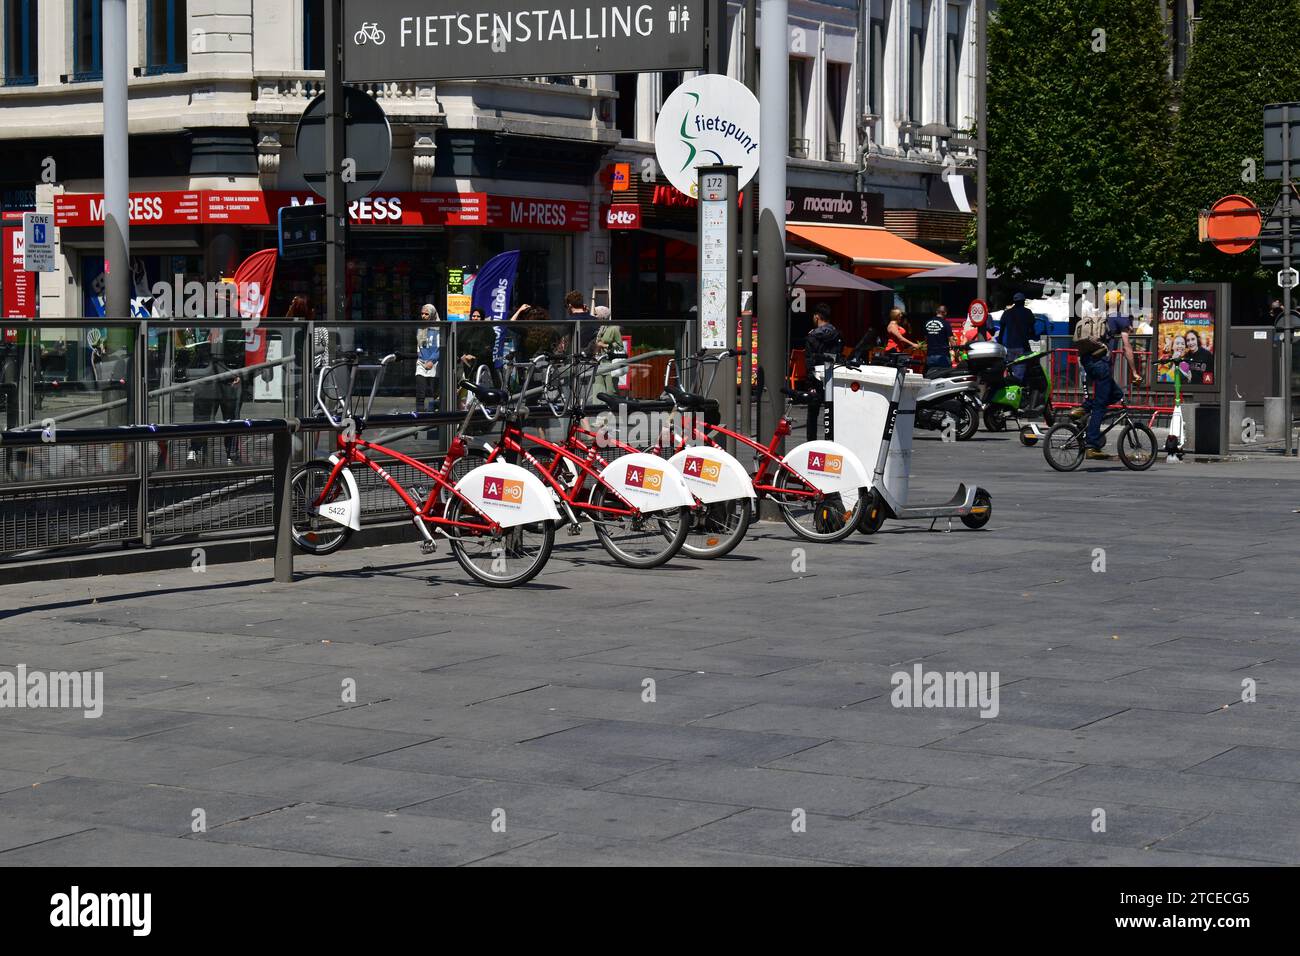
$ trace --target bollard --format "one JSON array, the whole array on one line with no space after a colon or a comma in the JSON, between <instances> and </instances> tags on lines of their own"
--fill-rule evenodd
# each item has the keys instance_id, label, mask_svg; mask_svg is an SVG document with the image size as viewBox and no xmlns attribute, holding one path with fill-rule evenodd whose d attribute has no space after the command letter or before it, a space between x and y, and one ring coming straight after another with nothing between
<instances>
[{"instance_id":1,"label":"bollard","mask_svg":"<svg viewBox=\"0 0 1300 956\"><path fill-rule=\"evenodd\" d=\"M1286 418L1284 411L1284 401L1280 396L1264 397L1263 429L1265 438L1270 441L1281 440L1285 437Z\"/></svg>"},{"instance_id":2,"label":"bollard","mask_svg":"<svg viewBox=\"0 0 1300 956\"><path fill-rule=\"evenodd\" d=\"M275 541L274 580L279 583L291 583L293 579L293 549L291 533L292 515L292 506L290 480L291 476L293 435L291 430L273 433L274 499L273 514Z\"/></svg>"}]
</instances>

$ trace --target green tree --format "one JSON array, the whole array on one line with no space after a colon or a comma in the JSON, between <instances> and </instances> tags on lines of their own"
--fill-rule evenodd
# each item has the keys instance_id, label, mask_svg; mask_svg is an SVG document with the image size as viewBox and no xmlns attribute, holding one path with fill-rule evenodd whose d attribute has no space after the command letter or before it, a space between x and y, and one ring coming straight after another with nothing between
<instances>
[{"instance_id":1,"label":"green tree","mask_svg":"<svg viewBox=\"0 0 1300 956\"><path fill-rule=\"evenodd\" d=\"M988 137L989 262L1006 275L1034 278L1063 278L1068 273L1110 281L1127 281L1156 270L1167 253L1172 90L1167 74L1168 53L1158 4L1152 0L1003 0L989 26Z\"/></svg>"},{"instance_id":2,"label":"green tree","mask_svg":"<svg viewBox=\"0 0 1300 956\"><path fill-rule=\"evenodd\" d=\"M1239 255L1227 255L1197 240L1196 214L1223 196L1236 193L1252 198L1266 215L1279 193L1279 182L1263 180L1262 110L1265 104L1300 101L1300 60L1294 49L1294 26L1300 22L1300 0L1202 0L1200 22L1181 83L1179 115L1173 142L1177 187L1172 234L1178 274L1191 278L1251 282L1260 270L1257 248ZM1247 160L1255 164L1255 182L1245 180Z\"/></svg>"}]
</instances>

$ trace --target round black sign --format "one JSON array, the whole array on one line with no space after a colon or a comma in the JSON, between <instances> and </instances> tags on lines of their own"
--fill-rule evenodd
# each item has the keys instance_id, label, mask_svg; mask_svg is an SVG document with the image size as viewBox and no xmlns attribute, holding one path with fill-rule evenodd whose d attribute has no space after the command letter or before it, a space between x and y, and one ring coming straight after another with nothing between
<instances>
[{"instance_id":1,"label":"round black sign","mask_svg":"<svg viewBox=\"0 0 1300 956\"><path fill-rule=\"evenodd\" d=\"M344 87L344 159L342 171L346 200L350 203L366 196L376 188L388 169L392 151L392 137L388 120L383 110L371 96L357 89ZM326 167L325 142L326 96L322 94L314 98L303 113L297 128L295 148L304 179L318 195L325 196L325 175Z\"/></svg>"}]
</instances>

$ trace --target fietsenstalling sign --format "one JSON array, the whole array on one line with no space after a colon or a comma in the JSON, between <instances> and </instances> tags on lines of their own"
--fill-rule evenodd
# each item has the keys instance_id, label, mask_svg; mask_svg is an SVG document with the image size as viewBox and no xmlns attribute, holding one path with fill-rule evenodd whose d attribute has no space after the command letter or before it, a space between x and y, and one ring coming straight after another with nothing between
<instances>
[{"instance_id":1,"label":"fietsenstalling sign","mask_svg":"<svg viewBox=\"0 0 1300 956\"><path fill-rule=\"evenodd\" d=\"M556 3L545 0L343 0L343 81L349 83L382 81L529 76L703 69L705 65L705 0L618 0Z\"/></svg>"}]
</instances>

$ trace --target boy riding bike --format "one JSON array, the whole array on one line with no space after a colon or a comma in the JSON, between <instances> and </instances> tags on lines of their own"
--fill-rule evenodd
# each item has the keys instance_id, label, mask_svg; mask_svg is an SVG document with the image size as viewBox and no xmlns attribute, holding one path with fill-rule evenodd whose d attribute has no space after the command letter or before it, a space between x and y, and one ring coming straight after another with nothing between
<instances>
[{"instance_id":1,"label":"boy riding bike","mask_svg":"<svg viewBox=\"0 0 1300 956\"><path fill-rule=\"evenodd\" d=\"M1080 306L1081 317L1075 328L1074 343L1089 387L1090 397L1070 413L1070 417L1076 420L1089 415L1085 438L1086 459L1103 460L1108 457L1102 450L1101 425L1109 406L1123 401L1124 391L1112 376L1111 353L1117 346L1123 349L1132 382L1142 381L1129 338L1133 317L1121 314L1123 296L1112 288L1105 296L1106 314L1102 314L1093 304L1085 299Z\"/></svg>"}]
</instances>

